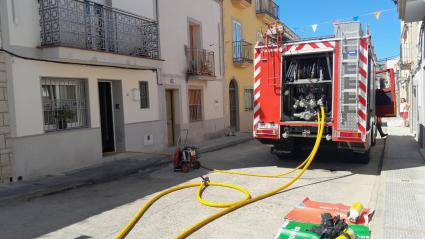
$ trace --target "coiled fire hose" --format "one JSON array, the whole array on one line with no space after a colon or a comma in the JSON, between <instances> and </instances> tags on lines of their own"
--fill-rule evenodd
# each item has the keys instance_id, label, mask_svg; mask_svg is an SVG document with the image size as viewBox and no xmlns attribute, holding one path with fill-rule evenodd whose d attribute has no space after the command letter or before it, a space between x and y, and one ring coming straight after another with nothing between
<instances>
[{"instance_id":1,"label":"coiled fire hose","mask_svg":"<svg viewBox=\"0 0 425 239\"><path fill-rule=\"evenodd\" d=\"M324 126L325 115L323 106L321 107L321 111L318 115L318 131L316 140L312 150L306 160L297 167L296 168L285 173L272 175L247 173L243 172L228 171L222 170L214 170L215 172L258 177L272 178L281 177L289 174L299 169L301 169L290 181L279 187L273 190L252 198L249 192L245 189L236 185L226 183L212 182L208 180L198 183L191 183L175 186L167 189L159 193L149 200L134 216L128 223L119 233L115 239L122 239L126 237L149 208L153 204L162 197L173 192L192 187L198 187L197 194L197 200L201 203L207 206L213 207L226 208L196 223L177 236L176 239L182 239L186 238L193 233L214 220L240 208L247 205L272 196L286 189L301 177L310 166L318 150L322 138ZM202 197L202 192L209 186L215 186L231 188L241 192L245 195L245 198L239 201L228 203L221 203L205 201Z\"/></svg>"}]
</instances>

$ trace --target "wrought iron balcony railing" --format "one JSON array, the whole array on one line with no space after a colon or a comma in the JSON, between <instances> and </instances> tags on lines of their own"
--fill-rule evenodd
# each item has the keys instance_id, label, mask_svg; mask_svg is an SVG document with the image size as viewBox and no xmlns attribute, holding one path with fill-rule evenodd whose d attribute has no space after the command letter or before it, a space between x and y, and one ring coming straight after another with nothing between
<instances>
[{"instance_id":1,"label":"wrought iron balcony railing","mask_svg":"<svg viewBox=\"0 0 425 239\"><path fill-rule=\"evenodd\" d=\"M155 58L159 58L159 48L158 23L152 20L90 1L86 0L39 0L39 6L41 33L41 47L49 47L62 46L101 51L132 56Z\"/></svg>"},{"instance_id":2,"label":"wrought iron balcony railing","mask_svg":"<svg viewBox=\"0 0 425 239\"><path fill-rule=\"evenodd\" d=\"M192 48L186 48L187 66L188 67L187 72L190 75L198 75L211 76L215 76L215 64L214 53L215 52L204 49Z\"/></svg>"},{"instance_id":3,"label":"wrought iron balcony railing","mask_svg":"<svg viewBox=\"0 0 425 239\"><path fill-rule=\"evenodd\" d=\"M253 46L252 44L245 41L234 41L233 44L233 62L239 64L252 63L253 61Z\"/></svg>"},{"instance_id":4,"label":"wrought iron balcony railing","mask_svg":"<svg viewBox=\"0 0 425 239\"><path fill-rule=\"evenodd\" d=\"M269 15L275 19L279 19L279 6L272 0L256 0L256 10L257 14L262 14L264 13Z\"/></svg>"}]
</instances>

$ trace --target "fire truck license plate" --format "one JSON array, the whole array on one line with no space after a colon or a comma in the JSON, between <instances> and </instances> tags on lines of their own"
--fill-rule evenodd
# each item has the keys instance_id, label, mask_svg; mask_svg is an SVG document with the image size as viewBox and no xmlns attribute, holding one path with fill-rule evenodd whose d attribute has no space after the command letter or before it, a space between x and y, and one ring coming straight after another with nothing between
<instances>
[{"instance_id":1,"label":"fire truck license plate","mask_svg":"<svg viewBox=\"0 0 425 239\"><path fill-rule=\"evenodd\" d=\"M277 128L275 124L267 123L260 123L258 124L257 125L257 129L272 129Z\"/></svg>"}]
</instances>

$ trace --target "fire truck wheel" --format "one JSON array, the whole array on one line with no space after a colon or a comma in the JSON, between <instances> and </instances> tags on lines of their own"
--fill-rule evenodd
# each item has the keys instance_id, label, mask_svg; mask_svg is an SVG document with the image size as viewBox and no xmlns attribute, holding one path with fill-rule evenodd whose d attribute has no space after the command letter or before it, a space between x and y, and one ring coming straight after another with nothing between
<instances>
[{"instance_id":1,"label":"fire truck wheel","mask_svg":"<svg viewBox=\"0 0 425 239\"><path fill-rule=\"evenodd\" d=\"M371 132L371 144L372 146L376 145L376 137L377 133L376 131L376 127L373 123L372 125Z\"/></svg>"},{"instance_id":2,"label":"fire truck wheel","mask_svg":"<svg viewBox=\"0 0 425 239\"><path fill-rule=\"evenodd\" d=\"M195 169L199 169L201 167L201 163L198 161L193 161L192 164L192 168Z\"/></svg>"},{"instance_id":3,"label":"fire truck wheel","mask_svg":"<svg viewBox=\"0 0 425 239\"><path fill-rule=\"evenodd\" d=\"M185 162L182 166L182 170L184 173L188 173L190 169L189 165L186 163Z\"/></svg>"},{"instance_id":4,"label":"fire truck wheel","mask_svg":"<svg viewBox=\"0 0 425 239\"><path fill-rule=\"evenodd\" d=\"M286 160L292 158L292 153L288 152L290 153L276 153L275 155L281 160Z\"/></svg>"},{"instance_id":5,"label":"fire truck wheel","mask_svg":"<svg viewBox=\"0 0 425 239\"><path fill-rule=\"evenodd\" d=\"M368 164L370 160L370 150L367 151L362 153L352 153L354 154L354 158L355 162L363 164Z\"/></svg>"}]
</instances>

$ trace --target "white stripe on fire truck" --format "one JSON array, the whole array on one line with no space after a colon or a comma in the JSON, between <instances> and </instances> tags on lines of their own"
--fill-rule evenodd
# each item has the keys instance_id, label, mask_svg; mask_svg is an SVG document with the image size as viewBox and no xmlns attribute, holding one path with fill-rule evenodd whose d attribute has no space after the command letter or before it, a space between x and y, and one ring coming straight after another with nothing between
<instances>
[{"instance_id":1,"label":"white stripe on fire truck","mask_svg":"<svg viewBox=\"0 0 425 239\"><path fill-rule=\"evenodd\" d=\"M254 90L258 88L260 84L260 80L256 80L254 83Z\"/></svg>"},{"instance_id":2,"label":"white stripe on fire truck","mask_svg":"<svg viewBox=\"0 0 425 239\"><path fill-rule=\"evenodd\" d=\"M254 119L254 126L259 123L260 119L259 115L258 117L257 115Z\"/></svg>"},{"instance_id":3,"label":"white stripe on fire truck","mask_svg":"<svg viewBox=\"0 0 425 239\"><path fill-rule=\"evenodd\" d=\"M261 68L262 67L258 67L254 72L254 76L255 78L260 74ZM255 79L256 81L258 80L256 79Z\"/></svg>"},{"instance_id":4,"label":"white stripe on fire truck","mask_svg":"<svg viewBox=\"0 0 425 239\"><path fill-rule=\"evenodd\" d=\"M254 106L254 114L258 111L260 110L260 103L258 103L258 104Z\"/></svg>"},{"instance_id":5,"label":"white stripe on fire truck","mask_svg":"<svg viewBox=\"0 0 425 239\"><path fill-rule=\"evenodd\" d=\"M260 91L258 91L254 96L254 101L257 101L260 97Z\"/></svg>"},{"instance_id":6,"label":"white stripe on fire truck","mask_svg":"<svg viewBox=\"0 0 425 239\"><path fill-rule=\"evenodd\" d=\"M256 56L254 60L254 65L256 65L260 62L261 58L261 54L256 54Z\"/></svg>"},{"instance_id":7,"label":"white stripe on fire truck","mask_svg":"<svg viewBox=\"0 0 425 239\"><path fill-rule=\"evenodd\" d=\"M335 42L333 41L324 41L322 42L317 42L303 43L288 45L285 47L285 51L287 52L296 51L304 51L308 50L319 49L334 48L335 46Z\"/></svg>"},{"instance_id":8,"label":"white stripe on fire truck","mask_svg":"<svg viewBox=\"0 0 425 239\"><path fill-rule=\"evenodd\" d=\"M260 92L261 76L261 51L260 49L256 49L254 61L254 94L255 92L254 99L254 114L253 127L254 137L255 135L255 128L258 123L260 120L260 111L259 113L260 108L260 104L259 100L260 96Z\"/></svg>"},{"instance_id":9,"label":"white stripe on fire truck","mask_svg":"<svg viewBox=\"0 0 425 239\"><path fill-rule=\"evenodd\" d=\"M367 38L360 38L359 64L359 68L358 89L359 89L358 94L358 103L359 101L357 116L358 114L358 129L361 134L363 142L366 140L366 125L367 113L366 115L367 109L367 87L368 67L367 62L368 64L368 58L367 60L368 52Z\"/></svg>"}]
</instances>

